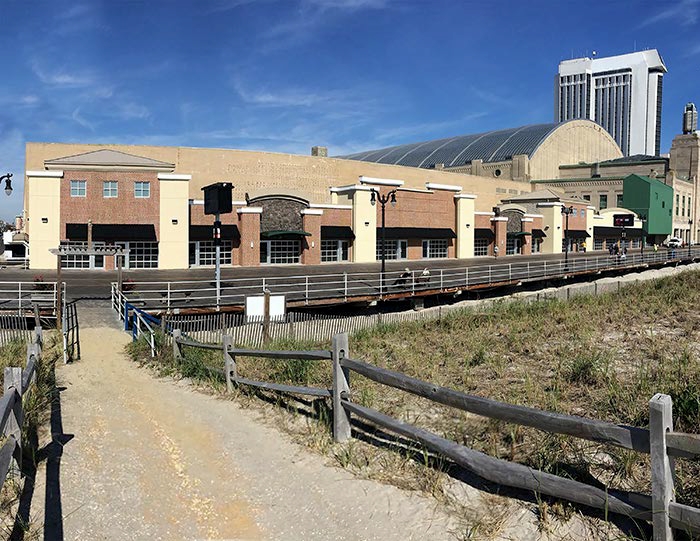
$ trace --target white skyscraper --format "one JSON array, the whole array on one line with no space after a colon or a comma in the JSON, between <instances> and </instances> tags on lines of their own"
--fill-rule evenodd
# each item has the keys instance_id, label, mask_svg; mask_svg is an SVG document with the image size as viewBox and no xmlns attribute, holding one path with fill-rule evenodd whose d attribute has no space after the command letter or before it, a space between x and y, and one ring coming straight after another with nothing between
<instances>
[{"instance_id":1,"label":"white skyscraper","mask_svg":"<svg viewBox=\"0 0 700 541\"><path fill-rule=\"evenodd\" d=\"M605 58L583 58L561 61L556 80L555 120L560 121L583 118L593 120L605 128L617 142L625 155L643 154L648 155L658 155L660 151L662 95L663 75L667 70L658 51L654 49Z\"/></svg>"}]
</instances>

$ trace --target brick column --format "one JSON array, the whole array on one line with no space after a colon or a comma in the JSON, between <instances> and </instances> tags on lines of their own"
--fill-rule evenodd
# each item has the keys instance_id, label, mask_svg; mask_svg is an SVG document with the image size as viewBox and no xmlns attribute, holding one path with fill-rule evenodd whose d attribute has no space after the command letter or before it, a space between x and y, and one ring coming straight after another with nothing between
<instances>
[{"instance_id":1,"label":"brick column","mask_svg":"<svg viewBox=\"0 0 700 541\"><path fill-rule=\"evenodd\" d=\"M260 266L260 220L263 209L260 207L242 207L237 210L238 216L238 226L240 234L239 261L241 266Z\"/></svg>"},{"instance_id":2,"label":"brick column","mask_svg":"<svg viewBox=\"0 0 700 541\"><path fill-rule=\"evenodd\" d=\"M493 217L491 220L495 238L491 254L497 257L501 257L505 255L506 247L506 238L508 217ZM497 254L495 249L496 245L498 248Z\"/></svg>"},{"instance_id":3,"label":"brick column","mask_svg":"<svg viewBox=\"0 0 700 541\"><path fill-rule=\"evenodd\" d=\"M323 209L309 209L301 210L303 230L311 234L311 236L304 237L302 241L301 263L311 265L320 264L321 260L321 218L323 214Z\"/></svg>"},{"instance_id":4,"label":"brick column","mask_svg":"<svg viewBox=\"0 0 700 541\"><path fill-rule=\"evenodd\" d=\"M521 229L523 232L530 233L530 235L524 235L522 238L523 245L522 246L522 255L532 255L532 242L533 240L531 235L533 228L533 218L521 218Z\"/></svg>"}]
</instances>

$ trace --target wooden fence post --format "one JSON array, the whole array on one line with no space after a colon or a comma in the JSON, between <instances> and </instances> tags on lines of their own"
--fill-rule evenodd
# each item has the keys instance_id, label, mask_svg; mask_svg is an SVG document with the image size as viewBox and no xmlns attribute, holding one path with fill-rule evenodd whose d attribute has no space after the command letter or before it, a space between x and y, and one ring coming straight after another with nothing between
<instances>
[{"instance_id":1,"label":"wooden fence post","mask_svg":"<svg viewBox=\"0 0 700 541\"><path fill-rule=\"evenodd\" d=\"M341 359L349 356L349 342L347 333L343 333L332 336L333 383L333 391L332 395L333 405L333 437L336 442L343 442L347 440L351 437L351 432L350 415L341 404L341 398L349 398L350 389L349 380L349 370L342 367L340 363Z\"/></svg>"},{"instance_id":2,"label":"wooden fence post","mask_svg":"<svg viewBox=\"0 0 700 541\"><path fill-rule=\"evenodd\" d=\"M18 444L15 453L15 465L11 470L15 476L21 472L22 433L21 429L23 422L22 397L22 367L4 367L4 394L13 393L17 392L17 399L10 415L7 421L2 435L6 437L12 436Z\"/></svg>"},{"instance_id":3,"label":"wooden fence post","mask_svg":"<svg viewBox=\"0 0 700 541\"><path fill-rule=\"evenodd\" d=\"M227 392L231 393L233 389L232 381L237 379L235 358L230 351L233 347L233 339L231 335L225 334L222 336L223 342L223 351Z\"/></svg>"},{"instance_id":4,"label":"wooden fence post","mask_svg":"<svg viewBox=\"0 0 700 541\"><path fill-rule=\"evenodd\" d=\"M669 521L669 503L674 500L674 468L672 458L667 455L666 434L673 431L672 408L672 402L670 396L662 394L656 394L649 402L650 413L649 422L652 494L652 520L654 541L673 541L673 536Z\"/></svg>"},{"instance_id":5,"label":"wooden fence post","mask_svg":"<svg viewBox=\"0 0 700 541\"><path fill-rule=\"evenodd\" d=\"M182 334L180 329L173 329L172 335L173 357L174 360L179 363L182 361L182 352L181 347L178 341L181 338Z\"/></svg>"}]
</instances>

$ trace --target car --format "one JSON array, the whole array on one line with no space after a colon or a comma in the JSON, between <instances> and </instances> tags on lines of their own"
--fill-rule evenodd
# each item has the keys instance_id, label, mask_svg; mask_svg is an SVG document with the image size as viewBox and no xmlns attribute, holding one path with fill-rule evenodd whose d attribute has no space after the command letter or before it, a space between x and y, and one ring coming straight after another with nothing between
<instances>
[{"instance_id":1,"label":"car","mask_svg":"<svg viewBox=\"0 0 700 541\"><path fill-rule=\"evenodd\" d=\"M683 246L683 240L677 237L671 237L666 241L665 245L670 248L679 248Z\"/></svg>"}]
</instances>

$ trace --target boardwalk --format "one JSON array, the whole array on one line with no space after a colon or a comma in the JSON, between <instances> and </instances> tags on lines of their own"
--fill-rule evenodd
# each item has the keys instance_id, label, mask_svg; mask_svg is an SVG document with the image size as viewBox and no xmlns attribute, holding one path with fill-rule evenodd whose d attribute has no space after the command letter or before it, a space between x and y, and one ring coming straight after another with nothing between
<instances>
[{"instance_id":1,"label":"boardwalk","mask_svg":"<svg viewBox=\"0 0 700 541\"><path fill-rule=\"evenodd\" d=\"M63 442L62 454L50 463L48 480L39 472L31 513L36 526L45 522L46 539L94 540L179 539L293 540L450 539L450 520L436 508L436 501L370 481L354 479L348 472L322 464L326 460L288 441L286 437L234 403L200 393L184 383L158 378L126 359L121 350L130 337L118 329L115 317L106 304L98 309L81 310L82 361L57 369L61 388L61 422L54 421L55 440ZM44 516L44 499L48 495L48 506Z\"/></svg>"}]
</instances>

